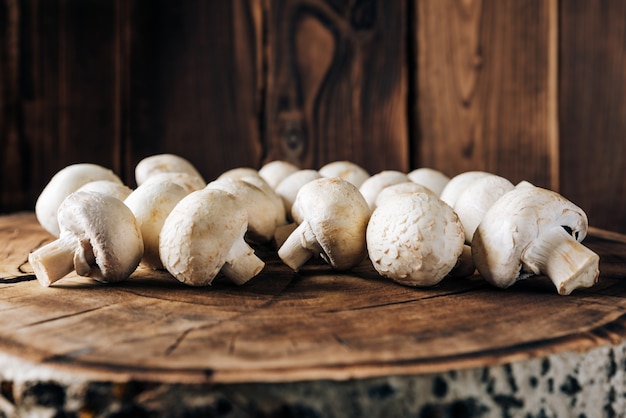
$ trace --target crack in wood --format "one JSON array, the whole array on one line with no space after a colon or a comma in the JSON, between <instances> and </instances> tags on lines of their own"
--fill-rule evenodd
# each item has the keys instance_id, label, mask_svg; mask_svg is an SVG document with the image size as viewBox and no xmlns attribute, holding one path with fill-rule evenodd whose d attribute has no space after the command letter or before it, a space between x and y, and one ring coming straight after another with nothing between
<instances>
[{"instance_id":1,"label":"crack in wood","mask_svg":"<svg viewBox=\"0 0 626 418\"><path fill-rule=\"evenodd\" d=\"M108 305L104 306L101 306L77 312L67 314L51 318L48 318L43 320L21 325L21 328L26 328L53 322L59 320L81 315L99 310L113 306L114 305Z\"/></svg>"}]
</instances>

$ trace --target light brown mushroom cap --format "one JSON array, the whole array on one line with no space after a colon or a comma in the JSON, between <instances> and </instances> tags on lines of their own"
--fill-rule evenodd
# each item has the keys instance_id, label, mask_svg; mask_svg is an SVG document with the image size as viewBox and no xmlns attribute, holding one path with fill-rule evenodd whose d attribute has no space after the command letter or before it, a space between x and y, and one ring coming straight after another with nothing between
<instances>
[{"instance_id":1,"label":"light brown mushroom cap","mask_svg":"<svg viewBox=\"0 0 626 418\"><path fill-rule=\"evenodd\" d=\"M246 237L253 242L269 242L273 237L277 227L286 224L286 215L282 202L279 198L277 203L275 192L269 187L262 187L263 182L258 182L254 185L254 178L235 179L229 178L223 178L209 183L206 188L218 189L231 193L240 200L242 206L246 209L248 222Z\"/></svg>"},{"instance_id":2,"label":"light brown mushroom cap","mask_svg":"<svg viewBox=\"0 0 626 418\"><path fill-rule=\"evenodd\" d=\"M251 247L244 242L244 235L247 229L247 213L237 198L230 193L216 189L206 188L188 195L179 202L166 219L160 234L160 257L165 267L178 281L193 286L209 286L220 271L227 277L237 284L243 284L260 272L265 264L254 253Z\"/></svg>"},{"instance_id":3,"label":"light brown mushroom cap","mask_svg":"<svg viewBox=\"0 0 626 418\"><path fill-rule=\"evenodd\" d=\"M408 182L410 181L406 174L395 170L384 170L366 179L359 189L372 211L376 208L376 198L382 189L391 185Z\"/></svg>"},{"instance_id":4,"label":"light brown mushroom cap","mask_svg":"<svg viewBox=\"0 0 626 418\"><path fill-rule=\"evenodd\" d=\"M58 213L60 238L29 254L29 261L40 283L44 286L48 286L75 269L77 274L90 277L101 282L118 282L127 279L138 265L143 255L143 241L139 227L131 210L119 199L103 194L91 192L76 192L69 195L60 205Z\"/></svg>"},{"instance_id":5,"label":"light brown mushroom cap","mask_svg":"<svg viewBox=\"0 0 626 418\"><path fill-rule=\"evenodd\" d=\"M439 196L449 181L449 177L440 171L430 168L422 167L424 168L419 168L412 171L407 174L408 178L413 182L425 186L438 196Z\"/></svg>"},{"instance_id":6,"label":"light brown mushroom cap","mask_svg":"<svg viewBox=\"0 0 626 418\"><path fill-rule=\"evenodd\" d=\"M335 161L323 165L318 171L321 176L329 178L336 177L347 181L359 188L363 183L366 180L370 177L369 173L362 167L355 163L348 161Z\"/></svg>"},{"instance_id":7,"label":"light brown mushroom cap","mask_svg":"<svg viewBox=\"0 0 626 418\"><path fill-rule=\"evenodd\" d=\"M298 193L293 208L301 215L303 220L278 250L279 257L289 266L296 271L312 256L319 255L335 269L340 270L349 269L359 264L366 256L365 233L370 213L369 207L356 187L347 181L337 178L320 178L304 185Z\"/></svg>"},{"instance_id":8,"label":"light brown mushroom cap","mask_svg":"<svg viewBox=\"0 0 626 418\"><path fill-rule=\"evenodd\" d=\"M409 193L426 193L431 194L437 197L437 195L429 188L423 185L409 181L388 186L382 189L377 196L375 203L375 208L390 201L399 195Z\"/></svg>"},{"instance_id":9,"label":"light brown mushroom cap","mask_svg":"<svg viewBox=\"0 0 626 418\"><path fill-rule=\"evenodd\" d=\"M455 266L463 250L464 238L463 228L457 216L452 209L433 194L423 193L411 193L397 196L391 204L386 204L376 208L372 214L367 229L367 245L369 257L378 273L399 283L411 286L431 286L440 282Z\"/></svg>"},{"instance_id":10,"label":"light brown mushroom cap","mask_svg":"<svg viewBox=\"0 0 626 418\"><path fill-rule=\"evenodd\" d=\"M515 188L505 194L492 205L476 230L472 243L472 252L476 266L483 278L493 285L504 288L512 285L517 281L533 275L543 273L554 279L544 271L537 260L533 260L529 249L545 232L554 231L564 234L565 244L576 252L568 257L569 262L576 263L576 259L588 259L591 264L595 263L580 283L573 283L577 287L590 287L597 278L597 266L598 258L592 254L587 255L579 243L586 237L588 224L587 217L583 210L557 193L543 188L526 186ZM573 290L571 280L563 286L557 285L560 294L567 294Z\"/></svg>"},{"instance_id":11,"label":"light brown mushroom cap","mask_svg":"<svg viewBox=\"0 0 626 418\"><path fill-rule=\"evenodd\" d=\"M294 172L299 171L299 167L289 162L280 160L274 160L265 164L259 169L258 174L261 178L265 180L272 189L275 189L282 180Z\"/></svg>"},{"instance_id":12,"label":"light brown mushroom cap","mask_svg":"<svg viewBox=\"0 0 626 418\"><path fill-rule=\"evenodd\" d=\"M107 180L99 180L97 181L90 182L80 187L77 191L94 192L105 194L123 201L131 194L132 190L127 186L123 184L113 181Z\"/></svg>"},{"instance_id":13,"label":"light brown mushroom cap","mask_svg":"<svg viewBox=\"0 0 626 418\"><path fill-rule=\"evenodd\" d=\"M276 193L280 196L288 218L292 219L291 210L297 194L301 187L311 181L318 179L322 177L317 170L310 169L304 169L291 174L284 179L280 183L276 188Z\"/></svg>"},{"instance_id":14,"label":"light brown mushroom cap","mask_svg":"<svg viewBox=\"0 0 626 418\"><path fill-rule=\"evenodd\" d=\"M147 266L154 269L162 269L163 265L160 259L159 252L159 235L166 218L180 200L189 193L175 182L153 182L148 181L137 187L123 202L132 210L140 228L144 244L144 252L142 263Z\"/></svg>"},{"instance_id":15,"label":"light brown mushroom cap","mask_svg":"<svg viewBox=\"0 0 626 418\"><path fill-rule=\"evenodd\" d=\"M135 166L135 177L137 185L141 185L150 177L159 173L184 173L201 178L202 176L192 163L180 156L173 154L156 154L143 159Z\"/></svg>"},{"instance_id":16,"label":"light brown mushroom cap","mask_svg":"<svg viewBox=\"0 0 626 418\"><path fill-rule=\"evenodd\" d=\"M481 177L490 175L492 174L484 171L469 171L458 174L450 179L440 194L440 199L453 208L457 198L465 189L471 183Z\"/></svg>"},{"instance_id":17,"label":"light brown mushroom cap","mask_svg":"<svg viewBox=\"0 0 626 418\"><path fill-rule=\"evenodd\" d=\"M152 175L141 184L145 184L166 183L171 182L175 183L184 189L188 194L194 191L200 190L207 186L203 178L192 174L180 172L163 172Z\"/></svg>"},{"instance_id":18,"label":"light brown mushroom cap","mask_svg":"<svg viewBox=\"0 0 626 418\"><path fill-rule=\"evenodd\" d=\"M467 244L471 243L474 233L487 211L501 196L510 191L515 187L509 180L500 176L494 174L490 174L486 176L481 176L467 185L457 198L454 205L454 209L458 216L463 226Z\"/></svg>"},{"instance_id":19,"label":"light brown mushroom cap","mask_svg":"<svg viewBox=\"0 0 626 418\"><path fill-rule=\"evenodd\" d=\"M38 198L35 205L35 211L37 219L43 228L56 237L59 237L60 231L57 219L58 208L66 197L77 190L82 186L90 182L98 180L106 180L121 184L123 183L118 176L112 171L106 168L96 164L86 163L80 163L67 166L56 173L44 188Z\"/></svg>"}]
</instances>

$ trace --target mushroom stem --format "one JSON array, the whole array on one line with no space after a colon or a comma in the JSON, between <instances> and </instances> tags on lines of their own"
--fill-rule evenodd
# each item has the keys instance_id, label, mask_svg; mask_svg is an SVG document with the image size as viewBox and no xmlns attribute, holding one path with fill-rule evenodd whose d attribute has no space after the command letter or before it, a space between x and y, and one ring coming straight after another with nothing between
<instances>
[{"instance_id":1,"label":"mushroom stem","mask_svg":"<svg viewBox=\"0 0 626 418\"><path fill-rule=\"evenodd\" d=\"M556 287L559 295L567 295L577 288L587 288L593 286L597 281L599 273L599 256L576 240L561 226L557 226L542 232L522 253L522 262L536 274L544 274L549 277Z\"/></svg>"},{"instance_id":2,"label":"mushroom stem","mask_svg":"<svg viewBox=\"0 0 626 418\"><path fill-rule=\"evenodd\" d=\"M462 252L458 259L456 264L450 272L449 275L452 277L460 278L464 278L469 277L473 275L476 269L475 263L474 263L470 246L464 243Z\"/></svg>"},{"instance_id":3,"label":"mushroom stem","mask_svg":"<svg viewBox=\"0 0 626 418\"><path fill-rule=\"evenodd\" d=\"M284 263L295 271L298 271L313 255L323 252L308 222L304 221L290 234L278 251L278 255Z\"/></svg>"},{"instance_id":4,"label":"mushroom stem","mask_svg":"<svg viewBox=\"0 0 626 418\"><path fill-rule=\"evenodd\" d=\"M233 282L237 285L242 285L258 274L264 268L265 263L254 254L254 250L244 241L243 237L236 239L228 253L225 264L221 267L221 272Z\"/></svg>"},{"instance_id":5,"label":"mushroom stem","mask_svg":"<svg viewBox=\"0 0 626 418\"><path fill-rule=\"evenodd\" d=\"M78 246L78 242L75 237L69 236L61 236L60 238L45 245L29 254L28 260L31 265L40 284L45 287L49 286L74 270L74 256Z\"/></svg>"}]
</instances>

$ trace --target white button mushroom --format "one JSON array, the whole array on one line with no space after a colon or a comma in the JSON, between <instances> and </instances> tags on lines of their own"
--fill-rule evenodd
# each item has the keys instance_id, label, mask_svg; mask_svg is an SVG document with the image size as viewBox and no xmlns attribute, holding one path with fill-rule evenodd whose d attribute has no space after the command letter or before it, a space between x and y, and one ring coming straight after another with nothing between
<instances>
[{"instance_id":1,"label":"white button mushroom","mask_svg":"<svg viewBox=\"0 0 626 418\"><path fill-rule=\"evenodd\" d=\"M276 188L276 193L280 196L288 218L292 220L291 209L300 188L309 182L318 179L322 177L317 170L310 169L303 169L291 174L284 179L280 183Z\"/></svg>"},{"instance_id":2,"label":"white button mushroom","mask_svg":"<svg viewBox=\"0 0 626 418\"><path fill-rule=\"evenodd\" d=\"M188 173L176 172L164 172L153 174L141 184L151 184L169 182L175 183L184 189L188 194L194 191L200 190L207 186L203 178Z\"/></svg>"},{"instance_id":3,"label":"white button mushroom","mask_svg":"<svg viewBox=\"0 0 626 418\"><path fill-rule=\"evenodd\" d=\"M367 245L369 257L374 267L379 274L402 284L412 286L432 286L440 282L456 265L463 250L464 236L462 226L453 210L433 194L425 193L402 194L373 210L367 229Z\"/></svg>"},{"instance_id":4,"label":"white button mushroom","mask_svg":"<svg viewBox=\"0 0 626 418\"><path fill-rule=\"evenodd\" d=\"M140 185L153 175L160 173L184 173L201 178L203 177L194 166L186 159L180 156L173 154L156 154L143 159L135 166L135 178L137 185Z\"/></svg>"},{"instance_id":5,"label":"white button mushroom","mask_svg":"<svg viewBox=\"0 0 626 418\"><path fill-rule=\"evenodd\" d=\"M114 181L104 180L99 180L97 181L89 182L79 188L77 191L95 192L105 194L116 198L123 201L133 191L129 187L123 184Z\"/></svg>"},{"instance_id":6,"label":"white button mushroom","mask_svg":"<svg viewBox=\"0 0 626 418\"><path fill-rule=\"evenodd\" d=\"M588 224L587 217L582 209L555 192L537 187L526 186L516 188L505 194L492 205L476 230L472 243L472 251L475 263L482 277L490 283L501 288L509 287L519 280L535 275L544 274L552 280L559 294L566 295L578 288L590 287L597 281L599 256L580 243L586 235Z\"/></svg>"},{"instance_id":7,"label":"white button mushroom","mask_svg":"<svg viewBox=\"0 0 626 418\"><path fill-rule=\"evenodd\" d=\"M86 184L98 180L107 180L122 184L122 182L117 175L110 170L96 164L84 163L80 163L67 166L56 173L51 179L42 191L37 200L35 206L35 211L37 219L43 228L58 238L60 233L57 217L57 212L60 205L67 196Z\"/></svg>"},{"instance_id":8,"label":"white button mushroom","mask_svg":"<svg viewBox=\"0 0 626 418\"><path fill-rule=\"evenodd\" d=\"M363 168L355 163L348 161L335 161L323 165L318 171L321 176L329 178L337 177L347 181L359 188L363 183L366 180L370 177L369 173Z\"/></svg>"},{"instance_id":9,"label":"white button mushroom","mask_svg":"<svg viewBox=\"0 0 626 418\"><path fill-rule=\"evenodd\" d=\"M465 233L465 241L470 245L475 231L489 208L503 195L515 187L509 180L500 176L494 174L490 174L485 176L481 176L467 185L458 196L453 207L459 218L463 226Z\"/></svg>"},{"instance_id":10,"label":"white button mushroom","mask_svg":"<svg viewBox=\"0 0 626 418\"><path fill-rule=\"evenodd\" d=\"M439 197L450 179L450 178L441 172L435 169L423 167L414 170L408 173L407 175L410 180L415 183L420 184L428 188Z\"/></svg>"},{"instance_id":11,"label":"white button mushroom","mask_svg":"<svg viewBox=\"0 0 626 418\"><path fill-rule=\"evenodd\" d=\"M469 184L483 176L491 175L491 173L480 171L468 171L458 174L450 179L440 194L440 199L453 208L457 198Z\"/></svg>"},{"instance_id":12,"label":"white button mushroom","mask_svg":"<svg viewBox=\"0 0 626 418\"><path fill-rule=\"evenodd\" d=\"M142 263L147 266L154 269L162 269L163 265L160 259L159 252L159 235L166 218L180 200L189 193L175 182L159 182L153 183L146 181L135 189L124 201L134 214L140 228L144 244L144 252Z\"/></svg>"},{"instance_id":13,"label":"white button mushroom","mask_svg":"<svg viewBox=\"0 0 626 418\"><path fill-rule=\"evenodd\" d=\"M275 192L269 187L259 187L265 182L260 182L253 184L255 178L233 179L228 177L208 183L207 188L218 189L231 193L240 200L242 207L246 209L248 216L248 228L246 236L251 242L262 243L270 241L273 237L277 227L286 224L286 215L282 201L275 196Z\"/></svg>"},{"instance_id":14,"label":"white button mushroom","mask_svg":"<svg viewBox=\"0 0 626 418\"><path fill-rule=\"evenodd\" d=\"M258 175L262 178L274 189L278 186L282 180L291 174L299 170L299 167L289 162L280 160L275 160L267 163L261 167L258 171Z\"/></svg>"},{"instance_id":15,"label":"white button mushroom","mask_svg":"<svg viewBox=\"0 0 626 418\"><path fill-rule=\"evenodd\" d=\"M257 275L264 268L264 262L255 255L253 249L244 241L244 235L247 229L247 213L237 198L230 193L216 189L206 188L187 195L173 209L163 225L160 235L160 257L166 269L180 282L193 286L209 286L220 271L235 284L241 285Z\"/></svg>"},{"instance_id":16,"label":"white button mushroom","mask_svg":"<svg viewBox=\"0 0 626 418\"><path fill-rule=\"evenodd\" d=\"M381 205L399 195L407 193L428 193L437 196L432 190L423 185L409 181L388 186L382 189L376 198L375 203L376 208Z\"/></svg>"},{"instance_id":17,"label":"white button mushroom","mask_svg":"<svg viewBox=\"0 0 626 418\"><path fill-rule=\"evenodd\" d=\"M376 209L376 198L382 189L389 186L400 183L409 182L410 180L407 175L399 171L393 170L384 170L366 179L359 188L359 190L372 210Z\"/></svg>"},{"instance_id":18,"label":"white button mushroom","mask_svg":"<svg viewBox=\"0 0 626 418\"><path fill-rule=\"evenodd\" d=\"M365 232L370 213L369 207L356 187L352 184L339 178L320 178L304 185L299 191L294 204L293 209L301 215L302 221L278 250L278 255L286 265L297 271L314 255L319 255L336 270L347 270L359 264L366 256Z\"/></svg>"},{"instance_id":19,"label":"white button mushroom","mask_svg":"<svg viewBox=\"0 0 626 418\"><path fill-rule=\"evenodd\" d=\"M136 269L143 255L143 243L140 229L130 209L119 199L98 193L88 192L75 192L68 196L59 207L58 214L61 237L29 254L29 261L40 284L45 287L49 286L74 270L81 276L87 276L102 282L118 282L124 280Z\"/></svg>"},{"instance_id":20,"label":"white button mushroom","mask_svg":"<svg viewBox=\"0 0 626 418\"><path fill-rule=\"evenodd\" d=\"M250 167L236 167L238 168L233 168L226 171L221 174L217 177L217 181L225 178L238 179L243 179L247 177L255 177L262 178L259 174L258 170Z\"/></svg>"}]
</instances>

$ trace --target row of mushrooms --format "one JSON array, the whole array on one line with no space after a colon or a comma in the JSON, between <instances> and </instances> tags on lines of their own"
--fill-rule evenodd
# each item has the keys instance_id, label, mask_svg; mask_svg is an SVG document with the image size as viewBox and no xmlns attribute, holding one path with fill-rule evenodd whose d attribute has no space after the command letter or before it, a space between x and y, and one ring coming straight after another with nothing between
<instances>
[{"instance_id":1,"label":"row of mushrooms","mask_svg":"<svg viewBox=\"0 0 626 418\"><path fill-rule=\"evenodd\" d=\"M235 167L207 184L196 168L187 160L174 154L157 154L139 161L135 171L136 188L132 190L106 167L85 163L71 165L56 173L39 196L34 209L39 223L57 239L33 251L28 259L41 285L49 286L73 271L101 282L119 282L129 277L140 264L153 269L165 269L180 282L193 286L208 286L220 274L240 286L259 274L265 265L254 250L256 245L273 245L281 261L296 272L312 258L321 258L334 270L347 271L368 259L380 275L407 286L434 286L447 276L469 277L477 270L486 281L502 289L530 276L545 275L551 279L559 294L566 295L576 289L589 287L598 281L600 257L581 243L587 232L588 220L584 211L558 193L523 182L515 185L503 177L483 171L468 171L450 178L435 169L421 168L408 173L388 169L373 175L351 161L334 161L317 170L303 169L284 161L273 161L258 169Z\"/></svg>"}]
</instances>

